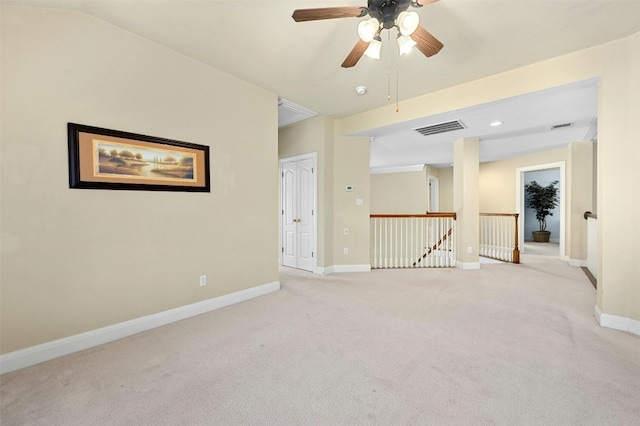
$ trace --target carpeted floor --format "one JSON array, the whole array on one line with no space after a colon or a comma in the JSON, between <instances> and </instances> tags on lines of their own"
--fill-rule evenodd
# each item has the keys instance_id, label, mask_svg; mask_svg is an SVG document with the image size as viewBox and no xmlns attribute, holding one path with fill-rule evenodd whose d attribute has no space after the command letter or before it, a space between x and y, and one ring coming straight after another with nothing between
<instances>
[{"instance_id":1,"label":"carpeted floor","mask_svg":"<svg viewBox=\"0 0 640 426\"><path fill-rule=\"evenodd\" d=\"M599 327L594 318L595 291L581 269L549 257L523 255L523 264L483 264L479 272L451 269L391 270L322 276L284 268L281 274L282 291L2 376L0 388L2 425L519 425L640 425L640 336Z\"/></svg>"},{"instance_id":2,"label":"carpeted floor","mask_svg":"<svg viewBox=\"0 0 640 426\"><path fill-rule=\"evenodd\" d=\"M550 256L558 258L560 253L559 248L559 244L550 242L546 243L541 243L530 241L525 241L521 250L523 254L538 255Z\"/></svg>"}]
</instances>

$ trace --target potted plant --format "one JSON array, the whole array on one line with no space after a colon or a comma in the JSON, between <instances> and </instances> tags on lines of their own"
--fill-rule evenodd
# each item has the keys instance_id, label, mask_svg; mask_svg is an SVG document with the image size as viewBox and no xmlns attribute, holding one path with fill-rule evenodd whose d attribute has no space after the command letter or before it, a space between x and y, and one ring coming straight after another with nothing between
<instances>
[{"instance_id":1,"label":"potted plant","mask_svg":"<svg viewBox=\"0 0 640 426\"><path fill-rule=\"evenodd\" d=\"M526 207L531 208L535 211L539 226L539 231L532 231L533 237L535 242L549 242L550 232L546 230L546 217L553 215L552 210L559 205L558 188L555 186L560 182L556 180L552 182L548 185L543 187L534 180L529 184L525 184L525 199Z\"/></svg>"}]
</instances>

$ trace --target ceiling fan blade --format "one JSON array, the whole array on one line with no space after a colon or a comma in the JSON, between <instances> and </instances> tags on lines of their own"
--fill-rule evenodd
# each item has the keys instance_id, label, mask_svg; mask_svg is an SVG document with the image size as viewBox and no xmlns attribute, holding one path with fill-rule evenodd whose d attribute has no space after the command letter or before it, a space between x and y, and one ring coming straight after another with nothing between
<instances>
[{"instance_id":1,"label":"ceiling fan blade","mask_svg":"<svg viewBox=\"0 0 640 426\"><path fill-rule=\"evenodd\" d=\"M349 68L355 66L359 60L367 49L370 43L359 39L357 43L351 51L347 56L343 62L341 66L344 68Z\"/></svg>"},{"instance_id":2,"label":"ceiling fan blade","mask_svg":"<svg viewBox=\"0 0 640 426\"><path fill-rule=\"evenodd\" d=\"M294 11L292 17L297 22L310 21L328 19L351 17L362 17L368 14L368 9L364 7L352 6L346 7L333 7L309 9L298 9Z\"/></svg>"},{"instance_id":3,"label":"ceiling fan blade","mask_svg":"<svg viewBox=\"0 0 640 426\"><path fill-rule=\"evenodd\" d=\"M418 26L416 30L412 33L410 37L417 43L416 46L425 56L429 57L434 55L438 53L442 48L443 44L433 36L422 26Z\"/></svg>"}]
</instances>

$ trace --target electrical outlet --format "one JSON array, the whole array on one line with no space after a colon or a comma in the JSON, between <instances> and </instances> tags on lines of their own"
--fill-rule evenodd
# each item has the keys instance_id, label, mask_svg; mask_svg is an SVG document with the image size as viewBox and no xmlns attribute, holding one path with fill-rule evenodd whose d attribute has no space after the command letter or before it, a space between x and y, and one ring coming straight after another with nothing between
<instances>
[{"instance_id":1,"label":"electrical outlet","mask_svg":"<svg viewBox=\"0 0 640 426\"><path fill-rule=\"evenodd\" d=\"M201 287L206 286L207 284L207 276L205 275L201 275L199 279L199 283Z\"/></svg>"},{"instance_id":2,"label":"electrical outlet","mask_svg":"<svg viewBox=\"0 0 640 426\"><path fill-rule=\"evenodd\" d=\"M343 250L343 254L346 255L350 254L349 253L349 249L348 248L344 248Z\"/></svg>"},{"instance_id":3,"label":"electrical outlet","mask_svg":"<svg viewBox=\"0 0 640 426\"><path fill-rule=\"evenodd\" d=\"M472 254L472 247L470 246L468 246L467 252L468 254Z\"/></svg>"},{"instance_id":4,"label":"electrical outlet","mask_svg":"<svg viewBox=\"0 0 640 426\"><path fill-rule=\"evenodd\" d=\"M349 229L345 227L343 231L343 234L346 236L350 235L349 234Z\"/></svg>"}]
</instances>

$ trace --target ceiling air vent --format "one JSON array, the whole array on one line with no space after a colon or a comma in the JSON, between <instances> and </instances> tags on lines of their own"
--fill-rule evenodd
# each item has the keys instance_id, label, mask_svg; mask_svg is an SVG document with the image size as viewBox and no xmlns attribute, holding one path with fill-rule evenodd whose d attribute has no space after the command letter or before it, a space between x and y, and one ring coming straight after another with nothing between
<instances>
[{"instance_id":1,"label":"ceiling air vent","mask_svg":"<svg viewBox=\"0 0 640 426\"><path fill-rule=\"evenodd\" d=\"M555 130L557 129L570 127L574 124L572 123L562 123L560 124L552 125L551 130Z\"/></svg>"},{"instance_id":2,"label":"ceiling air vent","mask_svg":"<svg viewBox=\"0 0 640 426\"><path fill-rule=\"evenodd\" d=\"M280 97L278 103L278 126L281 127L297 122L316 115L317 113Z\"/></svg>"},{"instance_id":3,"label":"ceiling air vent","mask_svg":"<svg viewBox=\"0 0 640 426\"><path fill-rule=\"evenodd\" d=\"M414 129L416 131L424 136L428 136L452 131L461 130L466 128L463 123L459 120L452 121L436 124Z\"/></svg>"}]
</instances>

